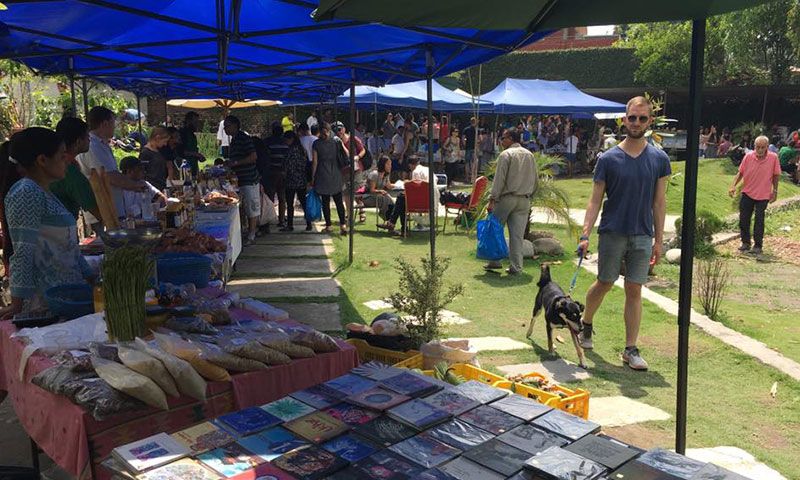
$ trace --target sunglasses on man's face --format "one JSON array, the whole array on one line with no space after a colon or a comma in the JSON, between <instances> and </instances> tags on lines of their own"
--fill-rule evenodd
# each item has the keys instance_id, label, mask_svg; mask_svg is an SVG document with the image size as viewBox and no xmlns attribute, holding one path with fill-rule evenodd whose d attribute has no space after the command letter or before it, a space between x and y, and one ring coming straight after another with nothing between
<instances>
[{"instance_id":1,"label":"sunglasses on man's face","mask_svg":"<svg viewBox=\"0 0 800 480\"><path fill-rule=\"evenodd\" d=\"M634 123L638 120L639 123L644 123L648 121L650 117L648 116L643 115L639 116L633 115L629 115L628 114L627 119L630 123Z\"/></svg>"}]
</instances>

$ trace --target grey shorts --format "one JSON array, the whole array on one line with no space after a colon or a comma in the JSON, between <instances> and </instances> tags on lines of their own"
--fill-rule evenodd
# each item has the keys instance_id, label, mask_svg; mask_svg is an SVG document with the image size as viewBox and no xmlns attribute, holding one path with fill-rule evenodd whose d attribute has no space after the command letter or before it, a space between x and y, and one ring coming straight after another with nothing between
<instances>
[{"instance_id":1,"label":"grey shorts","mask_svg":"<svg viewBox=\"0 0 800 480\"><path fill-rule=\"evenodd\" d=\"M614 283L619 277L623 260L625 264L625 281L642 285L647 282L653 243L653 237L646 235L624 235L607 232L599 234L598 247L598 280L607 283Z\"/></svg>"},{"instance_id":2,"label":"grey shorts","mask_svg":"<svg viewBox=\"0 0 800 480\"><path fill-rule=\"evenodd\" d=\"M260 185L256 184L257 185L248 185L240 186L239 189L240 200L244 211L247 218L253 218L260 217L261 215Z\"/></svg>"}]
</instances>

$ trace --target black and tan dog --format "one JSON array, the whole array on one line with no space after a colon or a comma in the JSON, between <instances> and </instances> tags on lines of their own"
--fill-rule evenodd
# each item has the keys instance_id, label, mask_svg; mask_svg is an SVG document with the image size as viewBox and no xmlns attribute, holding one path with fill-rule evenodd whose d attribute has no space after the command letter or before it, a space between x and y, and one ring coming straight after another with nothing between
<instances>
[{"instance_id":1,"label":"black and tan dog","mask_svg":"<svg viewBox=\"0 0 800 480\"><path fill-rule=\"evenodd\" d=\"M583 330L582 315L584 306L567 295L559 285L551 279L549 267L546 263L541 266L541 275L537 284L539 288L536 298L531 320L526 336L530 338L537 317L541 310L545 311L546 328L548 340L548 351L554 354L553 329L558 328L568 328L576 349L580 366L586 368L584 353L577 336Z\"/></svg>"}]
</instances>

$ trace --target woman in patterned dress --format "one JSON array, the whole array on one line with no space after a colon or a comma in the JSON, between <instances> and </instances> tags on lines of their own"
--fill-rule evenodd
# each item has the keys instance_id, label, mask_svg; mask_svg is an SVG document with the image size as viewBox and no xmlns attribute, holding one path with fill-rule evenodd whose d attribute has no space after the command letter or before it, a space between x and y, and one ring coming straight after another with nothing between
<instances>
[{"instance_id":1,"label":"woman in patterned dress","mask_svg":"<svg viewBox=\"0 0 800 480\"><path fill-rule=\"evenodd\" d=\"M11 137L7 155L0 159L0 175L5 179L19 172L25 176L13 184L3 200L5 218L14 251L10 259L10 288L12 303L0 311L0 316L6 318L20 312L35 310L44 307L43 294L49 288L60 285L82 283L91 273L78 248L76 222L70 213L49 190L50 183L64 178L66 169L64 141L54 132L46 128L32 127L17 133Z\"/></svg>"}]
</instances>

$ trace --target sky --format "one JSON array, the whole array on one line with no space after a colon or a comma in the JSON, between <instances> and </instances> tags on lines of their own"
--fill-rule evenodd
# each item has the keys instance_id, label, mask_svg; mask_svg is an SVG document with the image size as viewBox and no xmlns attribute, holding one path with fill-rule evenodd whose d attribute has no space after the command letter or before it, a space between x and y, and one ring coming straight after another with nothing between
<instances>
[{"instance_id":1,"label":"sky","mask_svg":"<svg viewBox=\"0 0 800 480\"><path fill-rule=\"evenodd\" d=\"M614 29L614 25L607 25L603 26L591 26L587 27L587 36L600 36L609 35L613 34Z\"/></svg>"}]
</instances>

